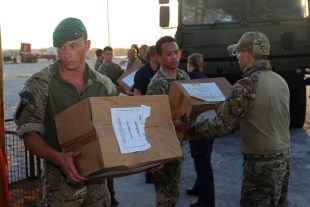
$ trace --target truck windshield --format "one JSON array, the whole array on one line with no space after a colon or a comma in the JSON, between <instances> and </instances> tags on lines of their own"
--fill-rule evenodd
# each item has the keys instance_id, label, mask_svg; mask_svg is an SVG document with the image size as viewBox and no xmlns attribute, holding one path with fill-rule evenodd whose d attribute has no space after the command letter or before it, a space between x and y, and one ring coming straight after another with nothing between
<instances>
[{"instance_id":1,"label":"truck windshield","mask_svg":"<svg viewBox=\"0 0 310 207\"><path fill-rule=\"evenodd\" d=\"M308 5L308 0L287 0L289 1L281 0L248 0L247 3L247 19L250 21L276 21L291 20L305 18L310 15L309 14Z\"/></svg>"},{"instance_id":2,"label":"truck windshield","mask_svg":"<svg viewBox=\"0 0 310 207\"><path fill-rule=\"evenodd\" d=\"M240 15L239 0L231 0L227 1L215 0L183 0L182 11L182 24L186 25L207 24L230 23L234 23L240 21Z\"/></svg>"},{"instance_id":3,"label":"truck windshield","mask_svg":"<svg viewBox=\"0 0 310 207\"><path fill-rule=\"evenodd\" d=\"M220 24L235 23L241 20L241 1L239 0L179 0L180 3L182 3L182 24L185 25L210 24ZM245 0L246 19L251 22L274 21L281 21L299 19L305 18L309 16L308 0Z\"/></svg>"}]
</instances>

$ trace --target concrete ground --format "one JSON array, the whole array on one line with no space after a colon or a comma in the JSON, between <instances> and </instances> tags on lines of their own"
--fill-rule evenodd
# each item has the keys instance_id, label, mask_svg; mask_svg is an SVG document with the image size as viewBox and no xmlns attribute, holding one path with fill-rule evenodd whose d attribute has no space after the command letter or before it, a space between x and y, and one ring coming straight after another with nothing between
<instances>
[{"instance_id":1,"label":"concrete ground","mask_svg":"<svg viewBox=\"0 0 310 207\"><path fill-rule=\"evenodd\" d=\"M241 184L242 180L242 165L243 159L239 150L239 141L240 133L236 132L237 133L215 140L212 155L212 161L214 173L216 205L218 207L238 207L239 205ZM289 207L310 207L309 197L310 195L310 134L310 103L308 99L307 110L307 116L304 128L291 130L291 173L289 187ZM116 197L119 202L119 207L155 207L155 192L154 185L145 183L144 172L138 174L115 179L115 183ZM192 197L185 194L185 189L192 186L196 177L192 160L190 156L188 143L186 141L183 146L184 158L182 166L182 171L180 183L180 195L177 207L188 207L190 203L196 201L197 197Z\"/></svg>"}]
</instances>

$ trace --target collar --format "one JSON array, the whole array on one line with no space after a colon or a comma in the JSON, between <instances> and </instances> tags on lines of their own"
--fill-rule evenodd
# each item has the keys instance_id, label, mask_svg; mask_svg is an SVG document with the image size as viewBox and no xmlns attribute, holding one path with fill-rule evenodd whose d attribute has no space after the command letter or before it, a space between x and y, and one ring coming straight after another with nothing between
<instances>
[{"instance_id":1,"label":"collar","mask_svg":"<svg viewBox=\"0 0 310 207\"><path fill-rule=\"evenodd\" d=\"M159 75L163 77L164 79L169 80L182 80L187 79L186 76L187 78L187 73L184 71L183 73L181 69L177 68L176 71L176 79L173 78L167 73L165 71L161 66L158 71Z\"/></svg>"},{"instance_id":2,"label":"collar","mask_svg":"<svg viewBox=\"0 0 310 207\"><path fill-rule=\"evenodd\" d=\"M243 71L243 76L247 76L254 72L259 71L265 71L272 70L272 68L268 60L259 60L255 62L246 66L245 67Z\"/></svg>"},{"instance_id":3,"label":"collar","mask_svg":"<svg viewBox=\"0 0 310 207\"><path fill-rule=\"evenodd\" d=\"M83 79L84 79L86 87L93 84L93 83L97 81L97 79L95 75L93 73L91 69L87 63L85 63L85 67L86 66ZM67 83L62 77L60 73L60 60L58 59L52 66L52 67L55 72L56 78L61 81Z\"/></svg>"},{"instance_id":4,"label":"collar","mask_svg":"<svg viewBox=\"0 0 310 207\"><path fill-rule=\"evenodd\" d=\"M164 79L173 80L175 79L173 78L167 73L165 71L161 66L158 72ZM177 74L178 76L178 73Z\"/></svg>"}]
</instances>

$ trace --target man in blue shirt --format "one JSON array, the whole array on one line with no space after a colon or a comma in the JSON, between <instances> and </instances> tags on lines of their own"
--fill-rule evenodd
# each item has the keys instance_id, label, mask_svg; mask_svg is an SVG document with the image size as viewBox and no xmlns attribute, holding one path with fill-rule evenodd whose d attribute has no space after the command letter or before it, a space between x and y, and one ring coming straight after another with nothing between
<instances>
[{"instance_id":1,"label":"man in blue shirt","mask_svg":"<svg viewBox=\"0 0 310 207\"><path fill-rule=\"evenodd\" d=\"M145 95L147 90L147 87L150 82L150 81L154 75L157 72L159 65L158 55L157 57L155 46L150 46L147 51L147 58L149 62L147 63L136 72L134 79L134 87L133 85L134 91L134 95Z\"/></svg>"}]
</instances>

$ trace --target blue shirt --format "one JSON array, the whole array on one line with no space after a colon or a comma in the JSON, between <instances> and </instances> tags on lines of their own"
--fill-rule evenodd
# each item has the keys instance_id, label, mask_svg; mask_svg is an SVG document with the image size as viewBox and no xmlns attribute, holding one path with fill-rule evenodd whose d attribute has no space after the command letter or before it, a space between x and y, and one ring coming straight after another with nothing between
<instances>
[{"instance_id":1,"label":"blue shirt","mask_svg":"<svg viewBox=\"0 0 310 207\"><path fill-rule=\"evenodd\" d=\"M158 68L154 72L150 65L150 63L147 63L138 70L135 75L134 80L134 84L133 88L134 88L138 89L141 93L141 95L146 95L147 88L152 78L155 74L157 72Z\"/></svg>"},{"instance_id":2,"label":"blue shirt","mask_svg":"<svg viewBox=\"0 0 310 207\"><path fill-rule=\"evenodd\" d=\"M211 157L211 155L213 144L213 140L207 139L202 139L198 140L191 140L189 141L191 153L192 158L193 157L202 156L206 157L207 156ZM203 79L208 77L198 69L194 69L193 71L188 73L190 79Z\"/></svg>"},{"instance_id":3,"label":"blue shirt","mask_svg":"<svg viewBox=\"0 0 310 207\"><path fill-rule=\"evenodd\" d=\"M188 73L188 74L191 80L192 79L203 79L208 77L198 69L194 69L193 71Z\"/></svg>"}]
</instances>

